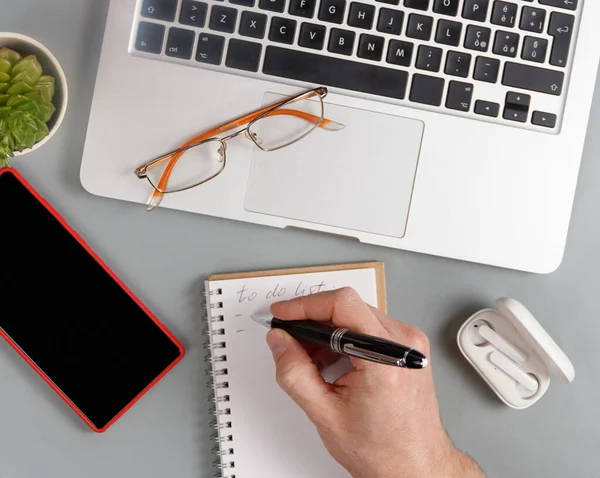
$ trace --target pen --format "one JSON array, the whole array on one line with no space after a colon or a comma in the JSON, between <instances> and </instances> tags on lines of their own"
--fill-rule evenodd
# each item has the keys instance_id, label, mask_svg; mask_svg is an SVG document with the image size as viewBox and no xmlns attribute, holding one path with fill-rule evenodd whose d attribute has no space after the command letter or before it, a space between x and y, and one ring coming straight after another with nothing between
<instances>
[{"instance_id":1,"label":"pen","mask_svg":"<svg viewBox=\"0 0 600 478\"><path fill-rule=\"evenodd\" d=\"M345 328L336 328L326 324L310 320L284 321L273 317L251 316L254 321L268 328L278 328L284 330L296 339L327 347L340 354L358 358L377 363L412 369L421 369L427 366L428 360L424 354L410 347L381 338L351 331Z\"/></svg>"}]
</instances>

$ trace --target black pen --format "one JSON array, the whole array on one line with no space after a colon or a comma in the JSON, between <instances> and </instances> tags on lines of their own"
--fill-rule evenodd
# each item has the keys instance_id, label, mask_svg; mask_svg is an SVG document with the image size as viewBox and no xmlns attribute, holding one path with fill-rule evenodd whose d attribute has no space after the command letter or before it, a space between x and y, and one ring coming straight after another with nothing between
<instances>
[{"instance_id":1,"label":"black pen","mask_svg":"<svg viewBox=\"0 0 600 478\"><path fill-rule=\"evenodd\" d=\"M424 354L410 347L384 339L364 334L353 332L345 328L336 328L326 324L310 320L285 321L272 317L253 316L252 319L258 323L268 328L278 328L284 330L296 339L327 347L340 354L358 358L377 363L412 369L421 369L427 367L428 359Z\"/></svg>"}]
</instances>

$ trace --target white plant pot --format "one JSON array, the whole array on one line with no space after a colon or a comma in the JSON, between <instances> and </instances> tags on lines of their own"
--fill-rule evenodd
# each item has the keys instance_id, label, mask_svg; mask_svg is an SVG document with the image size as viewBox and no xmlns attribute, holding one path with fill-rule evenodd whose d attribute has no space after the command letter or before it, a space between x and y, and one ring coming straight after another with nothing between
<instances>
[{"instance_id":1,"label":"white plant pot","mask_svg":"<svg viewBox=\"0 0 600 478\"><path fill-rule=\"evenodd\" d=\"M24 57L33 54L36 56L43 68L43 74L52 75L55 79L55 94L52 102L56 109L52 117L48 123L49 134L31 148L20 152L15 152L15 157L26 154L41 148L44 144L50 140L62 124L67 109L68 99L68 89L66 77L64 72L58 61L49 49L36 40L27 36L15 33L5 32L0 32L0 48L5 47L15 50Z\"/></svg>"}]
</instances>

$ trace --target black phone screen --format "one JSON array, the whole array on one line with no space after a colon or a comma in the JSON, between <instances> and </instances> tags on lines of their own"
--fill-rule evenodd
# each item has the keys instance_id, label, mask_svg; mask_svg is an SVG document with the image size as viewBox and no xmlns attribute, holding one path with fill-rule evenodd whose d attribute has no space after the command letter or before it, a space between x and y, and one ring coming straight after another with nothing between
<instances>
[{"instance_id":1,"label":"black phone screen","mask_svg":"<svg viewBox=\"0 0 600 478\"><path fill-rule=\"evenodd\" d=\"M0 173L0 227L3 251L0 257L0 327L43 372L98 429L102 429L183 354L182 350L86 250L59 221L12 173Z\"/></svg>"}]
</instances>

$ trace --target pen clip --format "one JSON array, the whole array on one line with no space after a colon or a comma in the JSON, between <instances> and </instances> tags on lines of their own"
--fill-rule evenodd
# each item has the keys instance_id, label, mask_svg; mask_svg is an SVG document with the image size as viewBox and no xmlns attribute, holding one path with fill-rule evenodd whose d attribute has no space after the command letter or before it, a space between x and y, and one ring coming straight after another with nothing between
<instances>
[{"instance_id":1,"label":"pen clip","mask_svg":"<svg viewBox=\"0 0 600 478\"><path fill-rule=\"evenodd\" d=\"M402 367L406 366L405 358L398 358L375 352L358 347L352 344L347 344L343 346L343 351L346 355L363 359L373 362Z\"/></svg>"}]
</instances>

